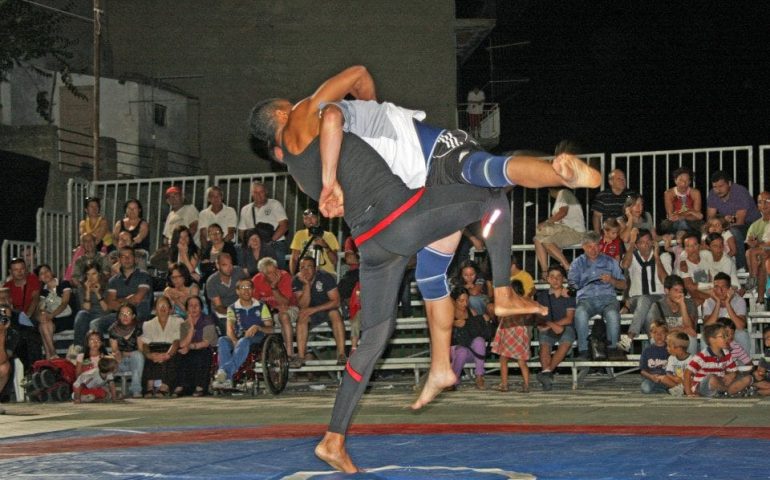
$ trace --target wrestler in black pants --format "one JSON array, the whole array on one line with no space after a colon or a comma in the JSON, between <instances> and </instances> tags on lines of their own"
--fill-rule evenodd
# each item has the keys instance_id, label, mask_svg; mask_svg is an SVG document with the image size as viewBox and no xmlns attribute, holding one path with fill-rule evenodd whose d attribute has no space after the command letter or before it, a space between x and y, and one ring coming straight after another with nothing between
<instances>
[{"instance_id":1,"label":"wrestler in black pants","mask_svg":"<svg viewBox=\"0 0 770 480\"><path fill-rule=\"evenodd\" d=\"M499 208L503 215L511 215L508 200L502 190L492 190L465 185L448 185L427 188L419 201L386 228L358 247L361 255L360 278L361 283L362 325L361 340L357 349L351 356L336 399L329 428L330 432L345 434L356 406L367 385L375 364L382 354L395 328L399 287L410 256L425 246L460 230L469 224L480 220L487 213ZM495 286L507 286L512 232L505 229L498 229L487 240L487 246L490 253ZM370 212L378 218L385 216L378 212ZM502 278L506 282L499 285Z\"/></svg>"}]
</instances>

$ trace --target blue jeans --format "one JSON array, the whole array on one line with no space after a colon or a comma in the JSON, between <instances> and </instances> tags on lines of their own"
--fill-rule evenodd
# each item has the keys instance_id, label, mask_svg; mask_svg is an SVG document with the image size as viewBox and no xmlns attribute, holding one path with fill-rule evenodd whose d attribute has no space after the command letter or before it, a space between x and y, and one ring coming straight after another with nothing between
<instances>
[{"instance_id":1,"label":"blue jeans","mask_svg":"<svg viewBox=\"0 0 770 480\"><path fill-rule=\"evenodd\" d=\"M745 255L745 241L749 225L737 225L730 228L730 231L735 238L736 246L735 260L737 269L746 268Z\"/></svg>"},{"instance_id":2,"label":"blue jeans","mask_svg":"<svg viewBox=\"0 0 770 480\"><path fill-rule=\"evenodd\" d=\"M647 378L643 378L641 385L641 392L644 394L669 393L667 388L664 384L654 382Z\"/></svg>"},{"instance_id":3,"label":"blue jeans","mask_svg":"<svg viewBox=\"0 0 770 480\"><path fill-rule=\"evenodd\" d=\"M85 337L89 330L92 321L99 318L102 314L91 313L85 310L81 310L76 313L74 324L74 336L73 340L74 345L83 347L85 344Z\"/></svg>"},{"instance_id":4,"label":"blue jeans","mask_svg":"<svg viewBox=\"0 0 770 480\"><path fill-rule=\"evenodd\" d=\"M109 313L95 319L90 322L90 330L94 330L99 332L103 335L107 334L109 327L114 324L117 319L117 313Z\"/></svg>"},{"instance_id":5,"label":"blue jeans","mask_svg":"<svg viewBox=\"0 0 770 480\"><path fill-rule=\"evenodd\" d=\"M616 348L619 339L620 323L619 303L616 297L611 295L605 295L596 297L584 298L578 301L575 314L575 327L578 339L578 348L580 352L588 352L589 320L593 315L601 315L605 322L607 327L607 335L610 343L609 348Z\"/></svg>"},{"instance_id":6,"label":"blue jeans","mask_svg":"<svg viewBox=\"0 0 770 480\"><path fill-rule=\"evenodd\" d=\"M238 340L234 347L231 340L228 336L220 337L218 341L218 367L226 372L227 378L231 380L234 375L246 360L252 345L260 344L264 338L263 332L259 332L251 337L244 337Z\"/></svg>"},{"instance_id":7,"label":"blue jeans","mask_svg":"<svg viewBox=\"0 0 770 480\"><path fill-rule=\"evenodd\" d=\"M131 380L129 390L132 395L137 394L141 394L142 390L142 378L145 360L144 355L139 351L134 351L130 352L122 352L122 358L118 368L118 372L132 372Z\"/></svg>"},{"instance_id":8,"label":"blue jeans","mask_svg":"<svg viewBox=\"0 0 770 480\"><path fill-rule=\"evenodd\" d=\"M284 270L288 271L288 266L287 262L286 257L289 253L289 247L286 239L278 241L272 241L271 245L273 248L276 255L277 259L278 268ZM336 265L335 268L336 271Z\"/></svg>"}]
</instances>

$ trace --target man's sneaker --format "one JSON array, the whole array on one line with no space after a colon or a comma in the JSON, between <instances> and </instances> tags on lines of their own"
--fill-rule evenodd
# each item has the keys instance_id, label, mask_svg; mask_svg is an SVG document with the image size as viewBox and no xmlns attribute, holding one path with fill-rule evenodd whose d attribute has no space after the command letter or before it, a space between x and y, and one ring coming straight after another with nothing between
<instances>
[{"instance_id":1,"label":"man's sneaker","mask_svg":"<svg viewBox=\"0 0 770 480\"><path fill-rule=\"evenodd\" d=\"M290 368L297 369L301 368L304 364L305 363L304 359L298 356L295 356L290 359L290 363L289 364Z\"/></svg>"},{"instance_id":2,"label":"man's sneaker","mask_svg":"<svg viewBox=\"0 0 770 480\"><path fill-rule=\"evenodd\" d=\"M589 360L590 358L588 351L580 351L577 356L574 357L574 360L580 361L585 360Z\"/></svg>"},{"instance_id":3,"label":"man's sneaker","mask_svg":"<svg viewBox=\"0 0 770 480\"><path fill-rule=\"evenodd\" d=\"M217 389L221 389L228 390L233 389L233 384L232 380L226 379L225 380L212 382L212 388Z\"/></svg>"},{"instance_id":4,"label":"man's sneaker","mask_svg":"<svg viewBox=\"0 0 770 480\"><path fill-rule=\"evenodd\" d=\"M219 369L216 373L214 379L215 382L220 384L226 381L227 379L227 375L226 373L223 369Z\"/></svg>"},{"instance_id":5,"label":"man's sneaker","mask_svg":"<svg viewBox=\"0 0 770 480\"><path fill-rule=\"evenodd\" d=\"M622 350L626 352L630 352L631 350L632 340L628 335L624 334L622 335L621 335L618 343L618 347Z\"/></svg>"},{"instance_id":6,"label":"man's sneaker","mask_svg":"<svg viewBox=\"0 0 770 480\"><path fill-rule=\"evenodd\" d=\"M749 277L748 277L745 283L745 288L747 292L750 292L756 289L758 282L756 277L751 276Z\"/></svg>"},{"instance_id":7,"label":"man's sneaker","mask_svg":"<svg viewBox=\"0 0 770 480\"><path fill-rule=\"evenodd\" d=\"M549 371L550 372L541 372L536 375L537 380L540 382L544 391L548 391L552 390L553 386L553 373Z\"/></svg>"},{"instance_id":8,"label":"man's sneaker","mask_svg":"<svg viewBox=\"0 0 770 480\"><path fill-rule=\"evenodd\" d=\"M82 353L82 346L72 344L68 349L66 355L66 359L72 363L76 363L77 362L77 358L80 353Z\"/></svg>"},{"instance_id":9,"label":"man's sneaker","mask_svg":"<svg viewBox=\"0 0 770 480\"><path fill-rule=\"evenodd\" d=\"M627 358L626 353L619 349L608 349L608 360L615 361L622 361L627 360Z\"/></svg>"}]
</instances>

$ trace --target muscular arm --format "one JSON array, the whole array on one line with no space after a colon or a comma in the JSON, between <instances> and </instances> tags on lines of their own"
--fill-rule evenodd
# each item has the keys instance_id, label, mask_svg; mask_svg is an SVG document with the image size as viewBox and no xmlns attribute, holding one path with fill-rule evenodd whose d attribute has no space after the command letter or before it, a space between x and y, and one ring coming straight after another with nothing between
<instances>
[{"instance_id":1,"label":"muscular arm","mask_svg":"<svg viewBox=\"0 0 770 480\"><path fill-rule=\"evenodd\" d=\"M319 200L319 209L324 216L331 218L344 215L344 197L342 189L337 180L337 171L341 146L343 138L343 130L344 118L340 109L335 105L328 105L321 111L320 138L320 152L322 168L322 189Z\"/></svg>"},{"instance_id":2,"label":"muscular arm","mask_svg":"<svg viewBox=\"0 0 770 480\"><path fill-rule=\"evenodd\" d=\"M342 100L345 96L349 94L360 100L377 100L374 81L368 70L363 66L359 65L350 67L327 80L322 84L310 98L312 108L317 111L318 107L321 103Z\"/></svg>"}]
</instances>

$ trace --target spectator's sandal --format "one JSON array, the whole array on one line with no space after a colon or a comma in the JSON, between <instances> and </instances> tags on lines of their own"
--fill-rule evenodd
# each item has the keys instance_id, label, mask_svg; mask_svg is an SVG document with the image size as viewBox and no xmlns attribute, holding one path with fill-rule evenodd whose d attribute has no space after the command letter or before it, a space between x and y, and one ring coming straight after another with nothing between
<instances>
[{"instance_id":1,"label":"spectator's sandal","mask_svg":"<svg viewBox=\"0 0 770 480\"><path fill-rule=\"evenodd\" d=\"M497 384L496 390L500 391L501 392L508 392L508 388L507 384L502 384L502 383L498 385Z\"/></svg>"}]
</instances>

